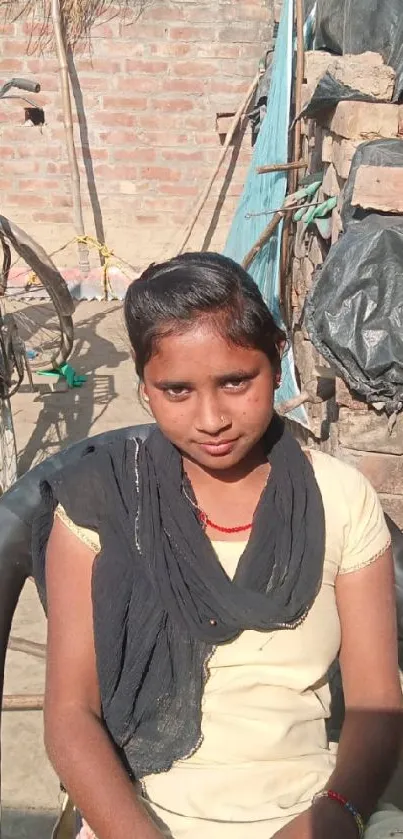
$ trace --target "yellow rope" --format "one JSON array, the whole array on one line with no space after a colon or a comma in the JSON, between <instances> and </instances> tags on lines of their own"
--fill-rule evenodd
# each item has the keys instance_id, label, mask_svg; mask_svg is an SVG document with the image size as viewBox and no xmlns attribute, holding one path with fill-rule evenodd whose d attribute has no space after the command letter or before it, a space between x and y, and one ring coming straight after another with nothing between
<instances>
[{"instance_id":1,"label":"yellow rope","mask_svg":"<svg viewBox=\"0 0 403 839\"><path fill-rule=\"evenodd\" d=\"M41 286L41 282L39 279L37 275L34 271L31 271L28 276L26 283L26 288L30 288L32 286L37 285Z\"/></svg>"},{"instance_id":2,"label":"yellow rope","mask_svg":"<svg viewBox=\"0 0 403 839\"><path fill-rule=\"evenodd\" d=\"M125 266L134 271L131 265L115 255L114 251L104 243L99 242L96 238L87 235L80 237L78 236L73 238L49 254L51 258L65 250L71 245L75 243L83 245L97 250L103 261L102 267L104 296L107 301L109 291L113 299L117 299L116 295L113 290L109 275L110 268L115 264L119 267L123 275L131 282L133 278L125 269ZM36 285L42 285L40 280L37 276L34 271L30 271L27 278L25 285L27 289ZM16 280L26 274L26 269L24 269L12 279ZM12 268L20 261L21 256L12 263Z\"/></svg>"},{"instance_id":3,"label":"yellow rope","mask_svg":"<svg viewBox=\"0 0 403 839\"><path fill-rule=\"evenodd\" d=\"M118 264L123 274L131 281L131 277L123 270L123 262L115 254L113 250L108 247L105 243L99 242L96 238L86 235L76 237L77 243L96 249L99 253L103 261L102 267L103 279L104 299L108 300L108 292L110 292L113 299L117 299L111 284L109 273L114 261Z\"/></svg>"}]
</instances>

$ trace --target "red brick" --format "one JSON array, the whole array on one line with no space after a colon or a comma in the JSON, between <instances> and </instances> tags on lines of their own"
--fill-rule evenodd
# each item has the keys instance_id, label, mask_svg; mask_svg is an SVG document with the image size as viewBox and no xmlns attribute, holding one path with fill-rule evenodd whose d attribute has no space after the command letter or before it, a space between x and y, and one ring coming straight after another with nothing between
<instances>
[{"instance_id":1,"label":"red brick","mask_svg":"<svg viewBox=\"0 0 403 839\"><path fill-rule=\"evenodd\" d=\"M122 111L124 112L103 110L93 114L92 119L93 123L98 125L102 128L106 126L109 127L134 127L136 123L136 117L135 113L128 111ZM144 103L144 110L147 106L147 101L143 99ZM139 106L137 103L137 109Z\"/></svg>"},{"instance_id":2,"label":"red brick","mask_svg":"<svg viewBox=\"0 0 403 839\"><path fill-rule=\"evenodd\" d=\"M54 224L52 223L71 224L72 219L71 216L71 212L65 212L54 210L47 211L43 211L32 214L32 218L34 222L45 223Z\"/></svg>"},{"instance_id":3,"label":"red brick","mask_svg":"<svg viewBox=\"0 0 403 839\"><path fill-rule=\"evenodd\" d=\"M147 73L157 75L168 72L169 65L167 61L159 61L143 59L127 59L125 62L125 66L126 72L143 73Z\"/></svg>"},{"instance_id":4,"label":"red brick","mask_svg":"<svg viewBox=\"0 0 403 839\"><path fill-rule=\"evenodd\" d=\"M3 21L0 25L0 35L15 36L16 34L16 27L15 23L3 23Z\"/></svg>"},{"instance_id":5,"label":"red brick","mask_svg":"<svg viewBox=\"0 0 403 839\"><path fill-rule=\"evenodd\" d=\"M230 43L238 43L242 44L255 42L259 40L257 28L255 25L247 27L243 24L235 23L218 31L218 40Z\"/></svg>"},{"instance_id":6,"label":"red brick","mask_svg":"<svg viewBox=\"0 0 403 839\"><path fill-rule=\"evenodd\" d=\"M172 147L176 147L187 144L190 139L190 135L171 132L170 131L156 132L148 132L142 131L138 138L145 144L149 146L162 147L167 148Z\"/></svg>"},{"instance_id":7,"label":"red brick","mask_svg":"<svg viewBox=\"0 0 403 839\"><path fill-rule=\"evenodd\" d=\"M179 112L190 111L194 109L194 101L190 98L188 99L171 98L167 99L154 99L153 106L156 111L169 112Z\"/></svg>"},{"instance_id":8,"label":"red brick","mask_svg":"<svg viewBox=\"0 0 403 839\"><path fill-rule=\"evenodd\" d=\"M164 75L154 76L151 74L139 76L135 76L130 74L127 76L117 76L115 80L115 87L120 92L127 92L136 95L136 93L148 93L152 94L158 91L163 90L164 86Z\"/></svg>"},{"instance_id":9,"label":"red brick","mask_svg":"<svg viewBox=\"0 0 403 839\"><path fill-rule=\"evenodd\" d=\"M163 84L163 89L165 93L181 93L195 95L200 95L204 93L206 86L206 82L199 79L182 79L178 78L174 79L167 78Z\"/></svg>"},{"instance_id":10,"label":"red brick","mask_svg":"<svg viewBox=\"0 0 403 839\"><path fill-rule=\"evenodd\" d=\"M42 209L46 207L48 203L47 199L43 195L39 195L35 192L22 192L20 193L13 193L7 197L7 203L13 206L25 207L30 209L33 208Z\"/></svg>"},{"instance_id":11,"label":"red brick","mask_svg":"<svg viewBox=\"0 0 403 839\"><path fill-rule=\"evenodd\" d=\"M83 159L87 160L100 161L106 162L109 158L109 150L102 148L97 148L93 146L92 148L86 147L80 149Z\"/></svg>"},{"instance_id":12,"label":"red brick","mask_svg":"<svg viewBox=\"0 0 403 839\"><path fill-rule=\"evenodd\" d=\"M114 96L110 94L103 96L103 107L108 110L111 109L116 114L121 108L124 116L125 112L129 113L134 110L144 111L147 107L149 101L143 97L137 96L135 91L133 88L132 95L122 96L123 95Z\"/></svg>"},{"instance_id":13,"label":"red brick","mask_svg":"<svg viewBox=\"0 0 403 839\"><path fill-rule=\"evenodd\" d=\"M168 36L171 40L189 42L210 41L215 40L216 34L216 30L212 27L197 26L197 27L179 27L170 27L168 31Z\"/></svg>"},{"instance_id":14,"label":"red brick","mask_svg":"<svg viewBox=\"0 0 403 839\"><path fill-rule=\"evenodd\" d=\"M72 198L71 195L66 194L58 195L52 194L50 200L51 206L55 208L55 209L70 208L73 206Z\"/></svg>"},{"instance_id":15,"label":"red brick","mask_svg":"<svg viewBox=\"0 0 403 839\"><path fill-rule=\"evenodd\" d=\"M170 167L152 166L140 169L140 177L147 180L170 181L180 181L180 172L175 169L171 169Z\"/></svg>"},{"instance_id":16,"label":"red brick","mask_svg":"<svg viewBox=\"0 0 403 839\"><path fill-rule=\"evenodd\" d=\"M179 61L173 64L172 69L173 75L183 77L189 76L193 78L199 76L205 79L210 75L215 75L217 68L216 64L207 59L204 61L197 60L191 61Z\"/></svg>"},{"instance_id":17,"label":"red brick","mask_svg":"<svg viewBox=\"0 0 403 839\"><path fill-rule=\"evenodd\" d=\"M149 163L155 162L156 157L156 153L155 149L146 147L142 147L138 148L129 148L117 149L112 150L111 155L116 162L124 162Z\"/></svg>"},{"instance_id":18,"label":"red brick","mask_svg":"<svg viewBox=\"0 0 403 839\"><path fill-rule=\"evenodd\" d=\"M189 149L182 149L164 149L161 153L162 159L170 161L191 161L199 161L197 162L203 161L203 151L196 149L195 150Z\"/></svg>"},{"instance_id":19,"label":"red brick","mask_svg":"<svg viewBox=\"0 0 403 839\"><path fill-rule=\"evenodd\" d=\"M194 53L194 48L192 44L163 41L164 42L158 43L150 44L150 50L152 55L167 57L183 57Z\"/></svg>"},{"instance_id":20,"label":"red brick","mask_svg":"<svg viewBox=\"0 0 403 839\"><path fill-rule=\"evenodd\" d=\"M181 184L161 183L159 186L159 192L162 194L171 195L181 197L187 196L194 197L199 195L200 189L198 184L191 185L187 184Z\"/></svg>"},{"instance_id":21,"label":"red brick","mask_svg":"<svg viewBox=\"0 0 403 839\"><path fill-rule=\"evenodd\" d=\"M109 146L123 146L127 144L133 144L135 138L135 134L134 130L119 130L109 129L109 130L101 132L99 136L100 138L100 142Z\"/></svg>"},{"instance_id":22,"label":"red brick","mask_svg":"<svg viewBox=\"0 0 403 839\"><path fill-rule=\"evenodd\" d=\"M221 95L226 93L233 94L242 94L247 92L251 80L245 79L241 81L237 79L230 80L216 79L210 79L208 83L208 88L211 93L216 93Z\"/></svg>"},{"instance_id":23,"label":"red brick","mask_svg":"<svg viewBox=\"0 0 403 839\"><path fill-rule=\"evenodd\" d=\"M179 22L185 19L185 10L176 5L175 7L171 7L166 3L151 4L145 11L143 20L152 21L161 21L162 23L171 22Z\"/></svg>"},{"instance_id":24,"label":"red brick","mask_svg":"<svg viewBox=\"0 0 403 839\"><path fill-rule=\"evenodd\" d=\"M139 175L138 167L126 165L96 164L94 168L95 175L100 178L117 180L136 179Z\"/></svg>"},{"instance_id":25,"label":"red brick","mask_svg":"<svg viewBox=\"0 0 403 839\"><path fill-rule=\"evenodd\" d=\"M120 31L121 38L131 40L136 40L141 39L143 42L163 40L166 36L167 32L167 26L162 23L146 23L142 20L138 19L132 23L122 23Z\"/></svg>"},{"instance_id":26,"label":"red brick","mask_svg":"<svg viewBox=\"0 0 403 839\"><path fill-rule=\"evenodd\" d=\"M16 55L23 56L26 48L26 44L24 40L14 38L11 40L2 40L1 45L1 56L6 56L15 57Z\"/></svg>"}]
</instances>

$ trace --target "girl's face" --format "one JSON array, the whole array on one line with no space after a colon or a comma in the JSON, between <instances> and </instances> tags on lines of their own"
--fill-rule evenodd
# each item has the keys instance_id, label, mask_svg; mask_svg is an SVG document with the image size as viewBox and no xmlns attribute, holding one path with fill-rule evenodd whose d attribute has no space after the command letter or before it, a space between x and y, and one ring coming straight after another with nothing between
<instances>
[{"instance_id":1,"label":"girl's face","mask_svg":"<svg viewBox=\"0 0 403 839\"><path fill-rule=\"evenodd\" d=\"M264 352L227 343L206 321L195 322L185 333L168 335L159 341L155 352L145 367L143 387L155 419L165 436L186 456L205 468L212 470L227 470L241 462L261 439L271 420L273 413L274 377L272 366Z\"/></svg>"}]
</instances>

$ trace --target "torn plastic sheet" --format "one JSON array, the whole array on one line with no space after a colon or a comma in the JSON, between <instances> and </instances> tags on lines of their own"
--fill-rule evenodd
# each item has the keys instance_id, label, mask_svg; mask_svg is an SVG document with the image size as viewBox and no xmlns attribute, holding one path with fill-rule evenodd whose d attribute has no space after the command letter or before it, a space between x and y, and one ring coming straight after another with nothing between
<instances>
[{"instance_id":1,"label":"torn plastic sheet","mask_svg":"<svg viewBox=\"0 0 403 839\"><path fill-rule=\"evenodd\" d=\"M361 221L362 219L374 214L373 210L368 211L358 206L352 206L351 202L353 197L356 175L361 165L403 168L403 143L402 139L396 139L392 138L367 141L361 144L356 151L353 158L349 176L343 191L343 202L341 210L341 216L344 230L351 222Z\"/></svg>"},{"instance_id":2,"label":"torn plastic sheet","mask_svg":"<svg viewBox=\"0 0 403 839\"><path fill-rule=\"evenodd\" d=\"M348 86L338 81L328 70L319 81L310 99L305 105L299 117L303 117L314 118L317 114L330 109L334 109L340 101L360 101L378 103L382 101L371 95L363 93Z\"/></svg>"},{"instance_id":3,"label":"torn plastic sheet","mask_svg":"<svg viewBox=\"0 0 403 839\"><path fill-rule=\"evenodd\" d=\"M381 54L385 62L396 70L395 101L403 92L403 23L402 0L317 0L316 15L316 28L315 49L323 49L336 54L358 54L370 51Z\"/></svg>"},{"instance_id":4,"label":"torn plastic sheet","mask_svg":"<svg viewBox=\"0 0 403 839\"><path fill-rule=\"evenodd\" d=\"M403 406L403 217L373 214L359 223L350 226L337 244L332 247L322 268L316 273L313 286L306 299L304 319L311 341L322 355L338 372L351 389L370 403L384 403L388 415L400 410Z\"/></svg>"}]
</instances>

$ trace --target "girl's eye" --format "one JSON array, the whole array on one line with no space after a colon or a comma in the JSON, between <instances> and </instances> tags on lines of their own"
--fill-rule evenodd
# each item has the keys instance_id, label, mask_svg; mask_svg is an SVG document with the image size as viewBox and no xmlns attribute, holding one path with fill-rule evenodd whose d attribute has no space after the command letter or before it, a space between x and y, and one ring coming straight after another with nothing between
<instances>
[{"instance_id":1,"label":"girl's eye","mask_svg":"<svg viewBox=\"0 0 403 839\"><path fill-rule=\"evenodd\" d=\"M227 381L224 385L225 389L233 391L238 391L242 390L246 387L248 383L248 379L243 379L241 380L231 380Z\"/></svg>"},{"instance_id":2,"label":"girl's eye","mask_svg":"<svg viewBox=\"0 0 403 839\"><path fill-rule=\"evenodd\" d=\"M177 387L171 387L166 389L165 392L170 398L175 399L186 397L189 393L189 389L179 386Z\"/></svg>"}]
</instances>

